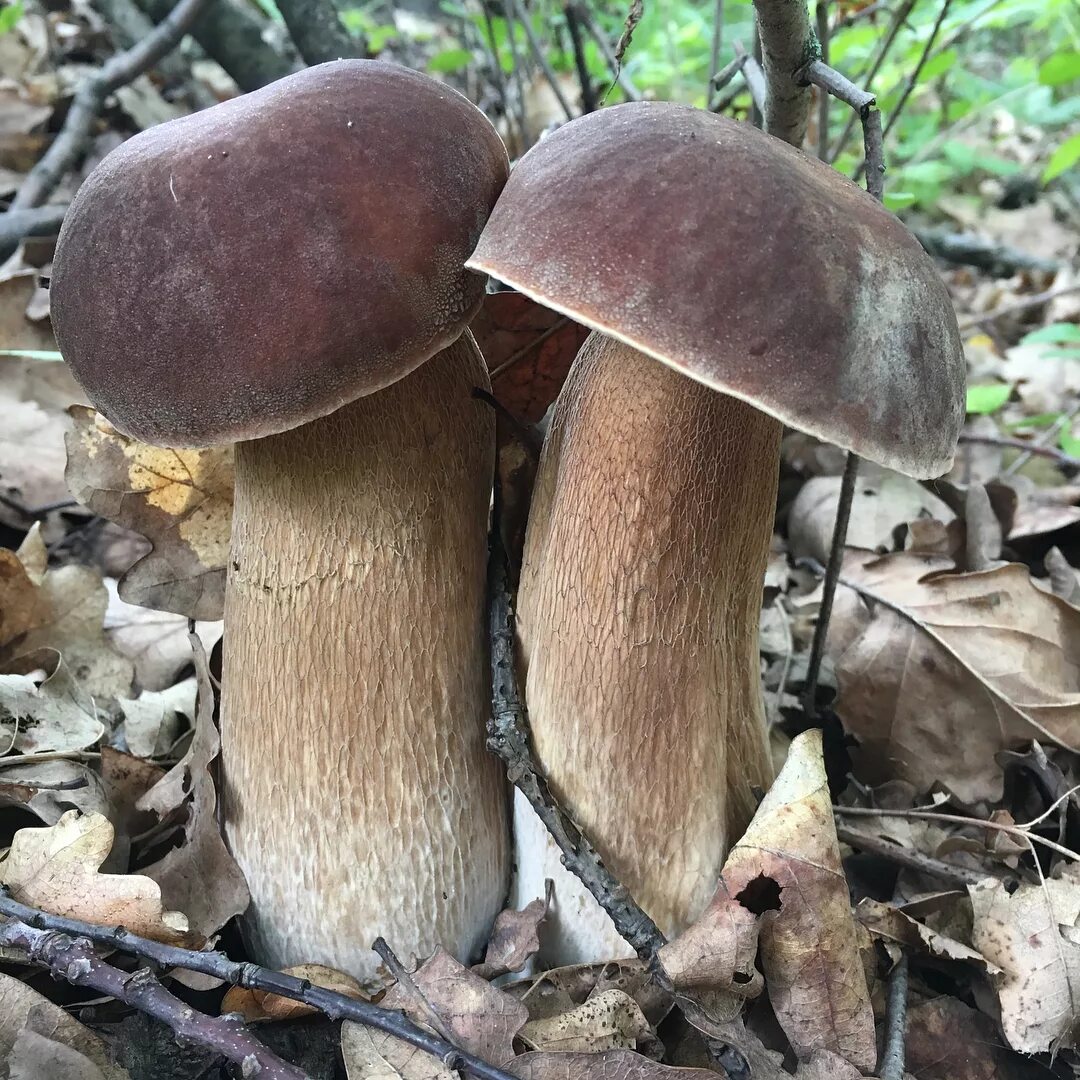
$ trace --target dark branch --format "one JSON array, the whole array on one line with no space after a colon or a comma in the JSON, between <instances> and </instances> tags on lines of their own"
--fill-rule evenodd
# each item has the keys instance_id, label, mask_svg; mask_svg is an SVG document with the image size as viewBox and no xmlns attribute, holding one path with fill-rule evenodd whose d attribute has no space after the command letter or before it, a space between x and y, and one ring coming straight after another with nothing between
<instances>
[{"instance_id":1,"label":"dark branch","mask_svg":"<svg viewBox=\"0 0 1080 1080\"><path fill-rule=\"evenodd\" d=\"M239 963L218 952L197 952L163 944L139 937L123 929L98 926L45 913L18 903L0 889L0 913L36 929L57 931L63 934L84 937L97 944L134 955L165 968L176 968L203 973L233 985L271 993L307 1004L334 1020L346 1019L375 1028L392 1035L444 1061L452 1057L458 1068L482 1080L516 1080L509 1073L459 1049L447 1041L416 1026L401 1013L351 998L303 980L250 963Z\"/></svg>"},{"instance_id":2,"label":"dark branch","mask_svg":"<svg viewBox=\"0 0 1080 1080\"><path fill-rule=\"evenodd\" d=\"M905 1036L907 1017L908 979L908 961L906 955L902 955L888 977L885 1031L885 1040L880 1071L881 1080L903 1080L905 1073Z\"/></svg>"},{"instance_id":3,"label":"dark branch","mask_svg":"<svg viewBox=\"0 0 1080 1080\"><path fill-rule=\"evenodd\" d=\"M240 1018L210 1016L194 1009L165 989L148 968L128 973L106 963L96 955L88 938L54 930L39 929L15 918L0 924L0 945L24 950L32 961L48 969L53 978L108 995L165 1023L183 1040L209 1048L242 1068L245 1075L256 1075L263 1080L311 1080L307 1073L283 1060L255 1039Z\"/></svg>"},{"instance_id":4,"label":"dark branch","mask_svg":"<svg viewBox=\"0 0 1080 1080\"><path fill-rule=\"evenodd\" d=\"M57 234L68 207L57 205L49 205L18 210L10 210L0 215L0 261L8 258L15 250L23 239L33 236L48 236Z\"/></svg>"},{"instance_id":5,"label":"dark branch","mask_svg":"<svg viewBox=\"0 0 1080 1080\"><path fill-rule=\"evenodd\" d=\"M278 0L278 8L300 55L306 64L312 65L343 58L362 56L366 50L362 42L352 37L341 21L336 8L330 0Z\"/></svg>"},{"instance_id":6,"label":"dark branch","mask_svg":"<svg viewBox=\"0 0 1080 1080\"><path fill-rule=\"evenodd\" d=\"M43 156L29 173L12 202L9 211L37 207L47 199L84 152L100 110L109 95L147 70L177 45L193 22L205 0L180 0L169 16L156 27L150 35L128 50L114 56L99 70L85 79L77 90L61 131Z\"/></svg>"}]
</instances>

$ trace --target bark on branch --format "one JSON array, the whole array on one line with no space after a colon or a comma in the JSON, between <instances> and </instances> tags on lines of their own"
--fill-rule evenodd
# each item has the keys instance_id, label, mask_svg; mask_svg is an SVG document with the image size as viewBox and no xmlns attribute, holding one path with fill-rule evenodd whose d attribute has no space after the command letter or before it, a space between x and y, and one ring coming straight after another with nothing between
<instances>
[{"instance_id":1,"label":"bark on branch","mask_svg":"<svg viewBox=\"0 0 1080 1080\"><path fill-rule=\"evenodd\" d=\"M810 61L821 58L818 42L810 21L806 0L754 0L767 86L767 97L765 113L765 131L799 148L805 138L811 98L809 86L799 78L799 73Z\"/></svg>"}]
</instances>

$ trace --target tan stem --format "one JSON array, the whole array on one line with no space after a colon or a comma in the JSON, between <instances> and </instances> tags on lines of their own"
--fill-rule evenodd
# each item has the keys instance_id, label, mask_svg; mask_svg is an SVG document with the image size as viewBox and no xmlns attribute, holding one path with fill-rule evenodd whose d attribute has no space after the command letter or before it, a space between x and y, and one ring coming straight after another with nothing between
<instances>
[{"instance_id":1,"label":"tan stem","mask_svg":"<svg viewBox=\"0 0 1080 1080\"><path fill-rule=\"evenodd\" d=\"M464 960L481 944L505 895L508 853L504 789L496 762L485 751L485 721L490 706L484 637L486 529L494 454L494 416L489 406L471 397L473 386L488 386L484 363L468 333L405 379L298 430L237 446L233 552L227 592L222 736L226 836L251 886L253 902L245 927L258 959L272 966L318 961L371 981L380 962L369 946L381 934L405 962L441 944Z\"/></svg>"},{"instance_id":2,"label":"tan stem","mask_svg":"<svg viewBox=\"0 0 1080 1080\"><path fill-rule=\"evenodd\" d=\"M536 751L550 781L618 877L665 933L674 935L701 912L714 890L729 840L746 826L755 806L751 785L768 786L771 774L761 699L757 639L763 581L775 504L781 424L745 403L723 396L621 343L594 333L580 352L557 405L539 471L527 538L518 603L521 653L527 672L526 694ZM528 819L531 812L518 800L515 813L520 898L534 893L545 875L556 877L557 912L549 959L561 963L596 960L627 952L599 907L570 880Z\"/></svg>"}]
</instances>

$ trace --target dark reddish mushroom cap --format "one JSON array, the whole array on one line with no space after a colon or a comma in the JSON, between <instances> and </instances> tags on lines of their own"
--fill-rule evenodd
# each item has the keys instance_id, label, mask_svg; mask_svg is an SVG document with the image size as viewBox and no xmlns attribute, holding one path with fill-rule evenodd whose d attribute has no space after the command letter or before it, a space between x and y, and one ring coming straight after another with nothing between
<instances>
[{"instance_id":1,"label":"dark reddish mushroom cap","mask_svg":"<svg viewBox=\"0 0 1080 1080\"><path fill-rule=\"evenodd\" d=\"M571 122L540 142L516 166L467 266L488 273L538 301L669 364L706 385L750 403L787 424L919 478L939 475L949 467L964 414L964 364L959 333L949 297L929 257L894 216L844 176L770 136L713 114L674 103L639 102L602 110Z\"/></svg>"},{"instance_id":2,"label":"dark reddish mushroom cap","mask_svg":"<svg viewBox=\"0 0 1080 1080\"><path fill-rule=\"evenodd\" d=\"M484 278L463 268L508 174L507 153L489 120L461 94L419 73L381 62L348 60L312 67L255 92L138 134L106 157L79 190L60 232L52 278L52 318L61 351L93 403L118 429L149 442L185 447L260 437L300 425L400 379L459 336L482 300Z\"/></svg>"}]
</instances>

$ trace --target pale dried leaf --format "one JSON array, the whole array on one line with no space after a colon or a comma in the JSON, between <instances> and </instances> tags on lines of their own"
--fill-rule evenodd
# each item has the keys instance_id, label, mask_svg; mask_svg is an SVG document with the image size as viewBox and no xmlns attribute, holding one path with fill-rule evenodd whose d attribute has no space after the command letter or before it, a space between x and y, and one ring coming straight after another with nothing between
<instances>
[{"instance_id":1,"label":"pale dried leaf","mask_svg":"<svg viewBox=\"0 0 1080 1080\"><path fill-rule=\"evenodd\" d=\"M228 990L220 1006L220 1014L239 1013L247 1023L289 1020L318 1012L313 1006L265 991L235 986ZM360 1000L367 1000L359 983L352 977L340 971L318 964L302 964L283 969L283 973L337 993Z\"/></svg>"},{"instance_id":2,"label":"pale dried leaf","mask_svg":"<svg viewBox=\"0 0 1080 1080\"><path fill-rule=\"evenodd\" d=\"M521 971L530 958L539 951L539 926L547 916L548 904L547 899L536 899L520 910L506 909L497 916L486 948L484 962L473 966L472 971L481 977L489 980L510 972Z\"/></svg>"},{"instance_id":3,"label":"pale dried leaf","mask_svg":"<svg viewBox=\"0 0 1080 1080\"><path fill-rule=\"evenodd\" d=\"M837 603L833 626L840 643L834 656L840 691L836 707L847 728L861 741L860 778L871 783L899 777L923 791L940 782L966 803L1001 798L1002 775L994 754L1037 738L1069 747L1080 745L1080 694L1076 689L1080 658L1080 610L1034 586L1026 566L1011 564L980 573L950 574L948 561L905 553L876 557L849 551L842 579L860 591L860 602Z\"/></svg>"},{"instance_id":4,"label":"pale dried leaf","mask_svg":"<svg viewBox=\"0 0 1080 1080\"><path fill-rule=\"evenodd\" d=\"M64 1080L87 1077L97 1080L129 1080L128 1072L110 1062L108 1050L99 1037L60 1007L12 976L0 972L0 1071L6 1060L10 1080L20 1076L27 1080ZM59 1069L81 1067L83 1072L63 1072Z\"/></svg>"},{"instance_id":5,"label":"pale dried leaf","mask_svg":"<svg viewBox=\"0 0 1080 1080\"><path fill-rule=\"evenodd\" d=\"M0 865L0 881L19 902L59 915L105 926L122 925L138 935L173 944L189 946L196 939L188 930L187 920L181 912L164 910L159 885L142 875L105 875L98 871L113 846L114 828L102 815L82 815L75 810L65 813L55 825L44 828L21 829L15 834L6 858Z\"/></svg>"},{"instance_id":6,"label":"pale dried leaf","mask_svg":"<svg viewBox=\"0 0 1080 1080\"><path fill-rule=\"evenodd\" d=\"M1001 1024L1012 1049L1031 1054L1073 1045L1080 1009L1080 944L1063 934L1062 928L1075 929L1080 921L1080 883L1074 880L1050 879L1038 885L1022 883L1011 896L1001 881L989 880L968 889L974 911L973 944L985 957L1004 971L995 981L1001 1012Z\"/></svg>"},{"instance_id":7,"label":"pale dried leaf","mask_svg":"<svg viewBox=\"0 0 1080 1080\"><path fill-rule=\"evenodd\" d=\"M506 1069L522 1080L715 1080L717 1073L703 1069L674 1067L660 1064L630 1050L612 1050L599 1054L576 1052L534 1052L523 1054L508 1065Z\"/></svg>"},{"instance_id":8,"label":"pale dried leaf","mask_svg":"<svg viewBox=\"0 0 1080 1080\"><path fill-rule=\"evenodd\" d=\"M119 699L118 703L125 717L124 734L129 749L135 756L145 758L162 756L168 752L185 726L184 718L194 718L197 688L196 678L192 677L159 692L144 691L138 699Z\"/></svg>"},{"instance_id":9,"label":"pale dried leaf","mask_svg":"<svg viewBox=\"0 0 1080 1080\"><path fill-rule=\"evenodd\" d=\"M534 977L502 988L517 997L527 1006L529 1020L538 1020L563 1013L599 994L612 989L620 990L632 997L653 1026L658 1025L670 1011L673 1003L672 995L661 989L645 963L637 958L610 961L603 963L572 965L551 969Z\"/></svg>"},{"instance_id":10,"label":"pale dried leaf","mask_svg":"<svg viewBox=\"0 0 1080 1080\"><path fill-rule=\"evenodd\" d=\"M85 749L96 744L104 733L104 726L97 717L93 700L74 678L60 654L53 649L40 649L36 652L22 656L8 666L9 670L27 672L0 675L0 750L9 746L18 753L67 752Z\"/></svg>"},{"instance_id":11,"label":"pale dried leaf","mask_svg":"<svg viewBox=\"0 0 1080 1080\"><path fill-rule=\"evenodd\" d=\"M726 894L758 907L766 905L771 890L779 885L779 910L761 923L761 960L774 1011L799 1060L808 1060L817 1048L831 1051L868 1073L876 1060L874 1021L837 841L823 759L821 730L810 730L793 739L786 764L757 811L747 831L728 857L721 878Z\"/></svg>"},{"instance_id":12,"label":"pale dried leaf","mask_svg":"<svg viewBox=\"0 0 1080 1080\"><path fill-rule=\"evenodd\" d=\"M90 409L77 407L70 411L76 429L68 436L67 482L74 495L95 513L146 536L153 546L151 553L139 561L120 582L120 596L128 602L203 620L219 620L223 613L225 576L230 538L233 491L233 458L231 446L199 450L175 450L148 446L119 433Z\"/></svg>"},{"instance_id":13,"label":"pale dried leaf","mask_svg":"<svg viewBox=\"0 0 1080 1080\"><path fill-rule=\"evenodd\" d=\"M517 1036L529 1050L601 1052L614 1049L633 1049L655 1043L655 1034L641 1010L631 997L618 990L609 990L562 1014L526 1023Z\"/></svg>"},{"instance_id":14,"label":"pale dried leaf","mask_svg":"<svg viewBox=\"0 0 1080 1080\"><path fill-rule=\"evenodd\" d=\"M522 1003L470 971L440 947L412 976L414 984L453 1042L461 1048L493 1064L501 1064L514 1057L513 1040L528 1019L528 1010ZM402 1009L416 1022L427 1023L426 1010L398 983L390 989L383 1001L385 1007Z\"/></svg>"},{"instance_id":15,"label":"pale dried leaf","mask_svg":"<svg viewBox=\"0 0 1080 1080\"><path fill-rule=\"evenodd\" d=\"M958 941L938 932L890 904L865 898L856 906L856 917L875 937L904 946L909 950L945 959L969 963L987 975L998 975L1002 971L980 953Z\"/></svg>"},{"instance_id":16,"label":"pale dried leaf","mask_svg":"<svg viewBox=\"0 0 1080 1080\"><path fill-rule=\"evenodd\" d=\"M184 842L141 872L158 883L167 902L185 911L194 932L208 938L231 918L245 911L251 899L242 873L223 841L216 817L217 795L209 766L220 751L220 737L213 719L214 699L206 653L199 638L191 636L198 687L195 729L187 754L136 803L136 810L151 811L162 820L183 806L187 811Z\"/></svg>"},{"instance_id":17,"label":"pale dried leaf","mask_svg":"<svg viewBox=\"0 0 1080 1080\"><path fill-rule=\"evenodd\" d=\"M458 1074L449 1071L438 1058L390 1034L350 1021L344 1021L341 1032L341 1050L348 1080L458 1080Z\"/></svg>"},{"instance_id":18,"label":"pale dried leaf","mask_svg":"<svg viewBox=\"0 0 1080 1080\"><path fill-rule=\"evenodd\" d=\"M0 805L16 806L33 813L47 825L53 825L74 806L84 814L99 814L107 817L112 812L106 791L99 776L84 765L69 760L58 760L6 766L0 771ZM108 869L122 869L121 863L110 856L103 865Z\"/></svg>"},{"instance_id":19,"label":"pale dried leaf","mask_svg":"<svg viewBox=\"0 0 1080 1080\"><path fill-rule=\"evenodd\" d=\"M819 1049L814 1051L809 1060L800 1062L795 1075L796 1080L861 1080L863 1073L837 1054Z\"/></svg>"}]
</instances>

